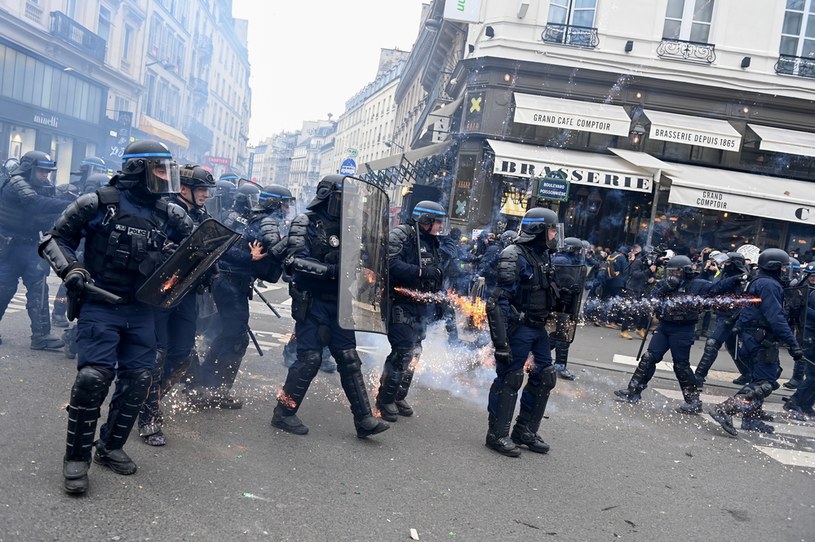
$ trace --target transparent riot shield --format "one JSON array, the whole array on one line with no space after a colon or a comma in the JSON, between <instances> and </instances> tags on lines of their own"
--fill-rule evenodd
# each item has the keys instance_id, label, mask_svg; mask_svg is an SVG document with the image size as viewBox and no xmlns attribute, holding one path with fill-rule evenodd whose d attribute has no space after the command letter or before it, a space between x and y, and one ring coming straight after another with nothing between
<instances>
[{"instance_id":1,"label":"transparent riot shield","mask_svg":"<svg viewBox=\"0 0 815 542\"><path fill-rule=\"evenodd\" d=\"M343 181L340 257L338 323L343 329L386 334L388 316L388 255L387 244L389 229L389 198L382 189L354 177L345 177Z\"/></svg>"},{"instance_id":2,"label":"transparent riot shield","mask_svg":"<svg viewBox=\"0 0 815 542\"><path fill-rule=\"evenodd\" d=\"M574 339L579 316L587 270L586 265L569 265L553 264L552 283L554 305L547 323L547 328L550 338L571 343Z\"/></svg>"},{"instance_id":3,"label":"transparent riot shield","mask_svg":"<svg viewBox=\"0 0 815 542\"><path fill-rule=\"evenodd\" d=\"M160 308L172 308L196 285L199 278L239 239L240 235L210 217L196 227L194 231L183 241L169 259L160 266L136 292L136 299L149 305Z\"/></svg>"}]
</instances>

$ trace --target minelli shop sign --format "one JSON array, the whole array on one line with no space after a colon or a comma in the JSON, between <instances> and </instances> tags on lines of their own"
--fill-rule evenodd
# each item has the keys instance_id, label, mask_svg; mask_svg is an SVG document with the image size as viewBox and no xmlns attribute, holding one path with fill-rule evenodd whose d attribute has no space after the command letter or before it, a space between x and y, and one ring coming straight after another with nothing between
<instances>
[{"instance_id":1,"label":"minelli shop sign","mask_svg":"<svg viewBox=\"0 0 815 542\"><path fill-rule=\"evenodd\" d=\"M606 171L585 167L579 167L554 164L536 163L518 160L495 157L494 173L504 175L519 177L548 177L561 175L563 179L575 184L597 186L606 188L627 190L648 193L652 192L652 178L644 177L632 172L612 171Z\"/></svg>"}]
</instances>

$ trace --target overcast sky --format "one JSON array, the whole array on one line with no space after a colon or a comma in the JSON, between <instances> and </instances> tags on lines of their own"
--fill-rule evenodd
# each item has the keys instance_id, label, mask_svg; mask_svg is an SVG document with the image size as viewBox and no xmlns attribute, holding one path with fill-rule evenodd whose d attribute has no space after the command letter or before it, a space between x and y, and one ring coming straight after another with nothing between
<instances>
[{"instance_id":1,"label":"overcast sky","mask_svg":"<svg viewBox=\"0 0 815 542\"><path fill-rule=\"evenodd\" d=\"M375 78L381 48L394 48L410 51L417 36L423 0L233 0L233 13L235 17L249 20L248 46L251 68L250 85L253 93L250 129L250 143L255 144L261 139L284 130L300 129L302 121L326 119L329 112L336 118L344 111L345 102Z\"/></svg>"}]
</instances>

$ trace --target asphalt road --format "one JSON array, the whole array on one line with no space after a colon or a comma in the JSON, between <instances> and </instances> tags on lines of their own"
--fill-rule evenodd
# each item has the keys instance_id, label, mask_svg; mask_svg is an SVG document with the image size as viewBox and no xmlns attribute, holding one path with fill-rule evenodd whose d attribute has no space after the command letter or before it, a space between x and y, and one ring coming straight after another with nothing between
<instances>
[{"instance_id":1,"label":"asphalt road","mask_svg":"<svg viewBox=\"0 0 815 542\"><path fill-rule=\"evenodd\" d=\"M448 348L441 329L431 331L410 397L417 415L397 421L389 431L367 440L356 439L350 413L336 374L319 374L299 413L311 431L306 437L276 431L269 424L276 394L286 375L281 362L283 343L292 328L283 288L266 291L284 317L278 321L260 302L253 302L252 327L257 331L266 355L260 357L250 348L237 383L237 392L247 400L243 410L190 412L179 393L165 399L167 446L156 449L143 444L135 433L125 448L140 468L129 478L93 465L90 492L80 499L63 494L61 472L66 416L64 409L75 374L75 364L58 353L35 352L28 349L28 320L18 294L0 326L0 542L23 540L156 540L387 541L410 540L413 528L419 540L578 540L815 540L815 425L790 422L782 413L777 416L777 434L728 437L706 416L683 416L672 411L679 403L678 387L670 371L660 369L640 406L617 402L611 391L625 386L632 368L625 360L636 355L637 342L620 339L616 330L582 327L573 346L571 366L579 378L573 382L559 381L540 431L553 450L546 456L525 452L519 459L505 458L484 447L486 397L492 375L487 367L468 371L474 356L468 351ZM371 393L388 348L384 336L360 336ZM732 363L723 354L706 400L720 400L734 392ZM766 407L779 413L780 395L774 395ZM694 347L694 361L701 356L701 341Z\"/></svg>"}]
</instances>

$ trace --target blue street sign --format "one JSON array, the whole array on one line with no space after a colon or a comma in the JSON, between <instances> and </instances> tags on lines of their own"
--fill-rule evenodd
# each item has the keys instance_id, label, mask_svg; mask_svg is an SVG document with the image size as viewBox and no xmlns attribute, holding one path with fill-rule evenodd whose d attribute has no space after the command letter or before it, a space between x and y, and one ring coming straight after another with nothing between
<instances>
[{"instance_id":1,"label":"blue street sign","mask_svg":"<svg viewBox=\"0 0 815 542\"><path fill-rule=\"evenodd\" d=\"M565 180L565 175L559 172L552 172L549 176L538 179L537 196L542 199L558 201L565 201L568 199L569 187L569 181Z\"/></svg>"},{"instance_id":2,"label":"blue street sign","mask_svg":"<svg viewBox=\"0 0 815 542\"><path fill-rule=\"evenodd\" d=\"M342 175L354 175L357 170L357 165L355 161L351 158L346 158L342 163L339 169L339 173Z\"/></svg>"}]
</instances>

